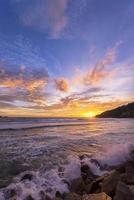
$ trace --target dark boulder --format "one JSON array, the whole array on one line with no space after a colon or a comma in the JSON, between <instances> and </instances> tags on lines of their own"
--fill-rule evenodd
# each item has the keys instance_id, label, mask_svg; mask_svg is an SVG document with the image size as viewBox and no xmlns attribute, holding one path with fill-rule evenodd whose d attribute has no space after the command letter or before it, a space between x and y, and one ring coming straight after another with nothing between
<instances>
[{"instance_id":1,"label":"dark boulder","mask_svg":"<svg viewBox=\"0 0 134 200\"><path fill-rule=\"evenodd\" d=\"M77 178L73 180L72 181L70 187L70 191L81 195L81 193L82 195L85 188L85 185L83 179L81 178Z\"/></svg>"},{"instance_id":2,"label":"dark boulder","mask_svg":"<svg viewBox=\"0 0 134 200\"><path fill-rule=\"evenodd\" d=\"M14 189L7 189L4 191L4 195L6 199L9 199L14 197L15 195L16 197L16 190Z\"/></svg>"},{"instance_id":3,"label":"dark boulder","mask_svg":"<svg viewBox=\"0 0 134 200\"><path fill-rule=\"evenodd\" d=\"M117 186L116 193L114 199L115 200L134 200L134 192L129 186L122 182L119 182Z\"/></svg>"},{"instance_id":4,"label":"dark boulder","mask_svg":"<svg viewBox=\"0 0 134 200\"><path fill-rule=\"evenodd\" d=\"M113 197L115 193L116 189L116 187L120 179L120 173L117 171L112 171L110 175L106 176L102 182L102 192L104 192L110 196Z\"/></svg>"},{"instance_id":5,"label":"dark boulder","mask_svg":"<svg viewBox=\"0 0 134 200\"><path fill-rule=\"evenodd\" d=\"M27 200L36 200L30 195L29 195L24 199Z\"/></svg>"},{"instance_id":6,"label":"dark boulder","mask_svg":"<svg viewBox=\"0 0 134 200\"><path fill-rule=\"evenodd\" d=\"M69 192L71 193L67 193L64 198L64 200L81 200L83 198L81 196L73 192Z\"/></svg>"},{"instance_id":7,"label":"dark boulder","mask_svg":"<svg viewBox=\"0 0 134 200\"><path fill-rule=\"evenodd\" d=\"M33 177L33 175L31 174L27 174L29 173L25 174L24 175L21 179L21 181L26 180L27 180L31 181Z\"/></svg>"},{"instance_id":8,"label":"dark boulder","mask_svg":"<svg viewBox=\"0 0 134 200\"><path fill-rule=\"evenodd\" d=\"M84 180L88 179L93 180L94 178L95 177L90 168L89 165L82 163L81 166L81 175L83 179Z\"/></svg>"}]
</instances>

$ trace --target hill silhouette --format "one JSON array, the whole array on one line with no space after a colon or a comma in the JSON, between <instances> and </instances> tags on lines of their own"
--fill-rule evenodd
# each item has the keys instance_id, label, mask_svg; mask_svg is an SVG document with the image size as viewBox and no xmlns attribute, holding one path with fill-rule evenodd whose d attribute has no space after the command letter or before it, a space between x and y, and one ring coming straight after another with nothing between
<instances>
[{"instance_id":1,"label":"hill silhouette","mask_svg":"<svg viewBox=\"0 0 134 200\"><path fill-rule=\"evenodd\" d=\"M126 105L121 106L111 110L106 111L96 116L96 117L103 118L134 118L134 102L133 102L131 103L130 103Z\"/></svg>"}]
</instances>

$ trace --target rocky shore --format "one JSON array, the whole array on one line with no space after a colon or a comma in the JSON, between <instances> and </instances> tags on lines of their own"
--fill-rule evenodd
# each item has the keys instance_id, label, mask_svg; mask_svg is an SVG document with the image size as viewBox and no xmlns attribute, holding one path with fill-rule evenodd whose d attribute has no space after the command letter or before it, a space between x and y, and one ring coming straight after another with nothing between
<instances>
[{"instance_id":1,"label":"rocky shore","mask_svg":"<svg viewBox=\"0 0 134 200\"><path fill-rule=\"evenodd\" d=\"M55 195L54 200L134 200L134 151L132 152L131 153L131 159L122 164L121 164L117 166L101 166L97 160L93 159L90 161L96 164L102 171L105 167L106 172L101 176L97 176L93 174L91 170L89 165L84 162L84 156L80 157L81 166L80 172L81 170L81 176L77 178L72 180L70 183L65 180L62 181L68 185L69 192L61 194L58 190ZM17 196L15 189L7 189L5 196L5 199L16 200L21 200ZM32 181L33 175L29 173L24 173L24 174L21 179L22 183L24 181ZM47 195L46 195L44 191L40 191L40 200L53 200L52 198ZM37 200L32 195L28 195L24 200ZM59 169L59 172L62 172L62 169Z\"/></svg>"},{"instance_id":2,"label":"rocky shore","mask_svg":"<svg viewBox=\"0 0 134 200\"><path fill-rule=\"evenodd\" d=\"M70 192L67 194L60 195L59 193L56 193L56 200L108 200L134 200L134 152L131 152L131 159L122 164L118 166L107 167L107 173L102 176L95 176L91 171L90 167L82 161L81 162L81 177L78 178L73 180L69 186ZM99 163L95 160L92 161L99 165ZM100 165L99 167L101 168L105 167Z\"/></svg>"}]
</instances>

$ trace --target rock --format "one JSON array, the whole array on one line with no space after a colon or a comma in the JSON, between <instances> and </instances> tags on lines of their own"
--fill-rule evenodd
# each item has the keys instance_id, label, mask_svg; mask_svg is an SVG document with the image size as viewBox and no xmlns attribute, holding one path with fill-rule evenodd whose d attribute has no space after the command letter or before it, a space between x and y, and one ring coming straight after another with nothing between
<instances>
[{"instance_id":1,"label":"rock","mask_svg":"<svg viewBox=\"0 0 134 200\"><path fill-rule=\"evenodd\" d=\"M13 177L8 177L8 176L5 178L1 178L0 181L0 188L7 187L12 181Z\"/></svg>"},{"instance_id":2,"label":"rock","mask_svg":"<svg viewBox=\"0 0 134 200\"><path fill-rule=\"evenodd\" d=\"M112 197L113 197L115 193L116 187L120 179L120 173L117 171L113 171L112 173L105 178L104 179L102 183L102 190L101 191L106 193L108 195Z\"/></svg>"},{"instance_id":3,"label":"rock","mask_svg":"<svg viewBox=\"0 0 134 200\"><path fill-rule=\"evenodd\" d=\"M36 200L30 195L29 195L24 199L27 200Z\"/></svg>"},{"instance_id":4,"label":"rock","mask_svg":"<svg viewBox=\"0 0 134 200\"><path fill-rule=\"evenodd\" d=\"M18 200L18 198L15 194L15 196L7 200Z\"/></svg>"},{"instance_id":5,"label":"rock","mask_svg":"<svg viewBox=\"0 0 134 200\"><path fill-rule=\"evenodd\" d=\"M70 185L69 181L65 180L67 179L62 179L63 183L65 183L68 187L69 189Z\"/></svg>"},{"instance_id":6,"label":"rock","mask_svg":"<svg viewBox=\"0 0 134 200\"><path fill-rule=\"evenodd\" d=\"M126 173L130 173L134 174L134 162L128 161L130 162L127 162L125 167L126 169Z\"/></svg>"},{"instance_id":7,"label":"rock","mask_svg":"<svg viewBox=\"0 0 134 200\"><path fill-rule=\"evenodd\" d=\"M55 195L57 198L61 198L62 196L60 192L58 191L57 190Z\"/></svg>"},{"instance_id":8,"label":"rock","mask_svg":"<svg viewBox=\"0 0 134 200\"><path fill-rule=\"evenodd\" d=\"M45 196L45 200L52 200L52 198L46 194Z\"/></svg>"},{"instance_id":9,"label":"rock","mask_svg":"<svg viewBox=\"0 0 134 200\"><path fill-rule=\"evenodd\" d=\"M133 149L130 153L131 160L134 162L134 151Z\"/></svg>"},{"instance_id":10,"label":"rock","mask_svg":"<svg viewBox=\"0 0 134 200\"><path fill-rule=\"evenodd\" d=\"M81 166L81 175L84 181L85 180L88 178L92 180L93 180L94 176L95 177L92 172L90 168L87 164L82 163Z\"/></svg>"},{"instance_id":11,"label":"rock","mask_svg":"<svg viewBox=\"0 0 134 200\"><path fill-rule=\"evenodd\" d=\"M39 193L40 196L40 200L52 200L42 189Z\"/></svg>"},{"instance_id":12,"label":"rock","mask_svg":"<svg viewBox=\"0 0 134 200\"><path fill-rule=\"evenodd\" d=\"M121 174L121 181L127 184L131 184L129 185L134 184L134 174L132 174L128 173L128 175L126 172L125 174Z\"/></svg>"},{"instance_id":13,"label":"rock","mask_svg":"<svg viewBox=\"0 0 134 200\"><path fill-rule=\"evenodd\" d=\"M86 184L85 187L84 192L85 190L86 195L87 194L91 193L92 183L88 184Z\"/></svg>"},{"instance_id":14,"label":"rock","mask_svg":"<svg viewBox=\"0 0 134 200\"><path fill-rule=\"evenodd\" d=\"M89 158L91 156L88 154L81 154L83 155L79 155L79 159L82 160L86 159L84 158Z\"/></svg>"},{"instance_id":15,"label":"rock","mask_svg":"<svg viewBox=\"0 0 134 200\"><path fill-rule=\"evenodd\" d=\"M122 182L127 183L127 174L125 173L123 174L121 174L121 180Z\"/></svg>"},{"instance_id":16,"label":"rock","mask_svg":"<svg viewBox=\"0 0 134 200\"><path fill-rule=\"evenodd\" d=\"M27 180L31 181L33 177L33 175L31 174L24 174L24 175L21 179L21 181L26 180Z\"/></svg>"},{"instance_id":17,"label":"rock","mask_svg":"<svg viewBox=\"0 0 134 200\"><path fill-rule=\"evenodd\" d=\"M132 193L134 193L134 185L128 185L128 186Z\"/></svg>"},{"instance_id":18,"label":"rock","mask_svg":"<svg viewBox=\"0 0 134 200\"><path fill-rule=\"evenodd\" d=\"M16 197L16 193L15 189L7 189L4 191L4 195L6 199L9 199L14 197L15 195Z\"/></svg>"},{"instance_id":19,"label":"rock","mask_svg":"<svg viewBox=\"0 0 134 200\"><path fill-rule=\"evenodd\" d=\"M102 192L102 193L95 194L83 195L82 200L112 200L111 197L109 197L106 193Z\"/></svg>"},{"instance_id":20,"label":"rock","mask_svg":"<svg viewBox=\"0 0 134 200\"><path fill-rule=\"evenodd\" d=\"M92 175L90 168L87 164L82 164L81 167L81 172L84 173L91 173Z\"/></svg>"},{"instance_id":21,"label":"rock","mask_svg":"<svg viewBox=\"0 0 134 200\"><path fill-rule=\"evenodd\" d=\"M96 193L101 192L101 184L104 179L106 176L105 175L100 177L99 177L94 180L91 184L90 193L95 193L98 192Z\"/></svg>"},{"instance_id":22,"label":"rock","mask_svg":"<svg viewBox=\"0 0 134 200\"><path fill-rule=\"evenodd\" d=\"M101 169L102 168L104 167L102 166L101 165L98 160L92 158L90 161L92 162L90 163L93 163Z\"/></svg>"},{"instance_id":23,"label":"rock","mask_svg":"<svg viewBox=\"0 0 134 200\"><path fill-rule=\"evenodd\" d=\"M127 172L126 171L125 164L121 164L123 165L120 165L116 167L116 171L117 171L122 174L123 173Z\"/></svg>"},{"instance_id":24,"label":"rock","mask_svg":"<svg viewBox=\"0 0 134 200\"><path fill-rule=\"evenodd\" d=\"M128 162L126 165L126 183L129 184L134 184L134 163L132 162Z\"/></svg>"},{"instance_id":25,"label":"rock","mask_svg":"<svg viewBox=\"0 0 134 200\"><path fill-rule=\"evenodd\" d=\"M77 193L69 192L71 193L67 193L64 198L64 200L81 200L82 199L80 195L76 194Z\"/></svg>"},{"instance_id":26,"label":"rock","mask_svg":"<svg viewBox=\"0 0 134 200\"><path fill-rule=\"evenodd\" d=\"M134 190L130 187L124 183L120 181L117 186L116 193L114 199L115 200L134 200Z\"/></svg>"},{"instance_id":27,"label":"rock","mask_svg":"<svg viewBox=\"0 0 134 200\"><path fill-rule=\"evenodd\" d=\"M71 183L70 187L70 191L78 194L83 194L84 188L85 190L85 185L83 179L81 178L78 178L74 179Z\"/></svg>"}]
</instances>

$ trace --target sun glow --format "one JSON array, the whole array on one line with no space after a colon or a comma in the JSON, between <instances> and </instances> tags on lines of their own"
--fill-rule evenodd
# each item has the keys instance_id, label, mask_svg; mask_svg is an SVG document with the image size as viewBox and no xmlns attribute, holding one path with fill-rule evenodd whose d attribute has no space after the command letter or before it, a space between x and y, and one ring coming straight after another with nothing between
<instances>
[{"instance_id":1,"label":"sun glow","mask_svg":"<svg viewBox=\"0 0 134 200\"><path fill-rule=\"evenodd\" d=\"M87 117L92 118L96 116L97 115L93 112L88 112L83 114L85 115L83 116Z\"/></svg>"}]
</instances>

